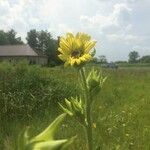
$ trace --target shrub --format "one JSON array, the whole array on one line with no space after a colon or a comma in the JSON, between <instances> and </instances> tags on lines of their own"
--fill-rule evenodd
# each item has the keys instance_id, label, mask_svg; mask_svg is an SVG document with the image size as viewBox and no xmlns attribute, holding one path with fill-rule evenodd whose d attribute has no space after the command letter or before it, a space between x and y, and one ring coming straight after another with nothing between
<instances>
[{"instance_id":1,"label":"shrub","mask_svg":"<svg viewBox=\"0 0 150 150\"><path fill-rule=\"evenodd\" d=\"M67 79L63 78L63 79L54 74L53 70L51 70L47 68L43 68L39 66L33 65L31 66L24 62L21 62L15 65L4 62L0 64L0 109L1 119L7 119L11 120L15 118L22 120L31 118L36 115L41 115L47 111L49 111L52 107L56 109L57 107L57 103L61 101L65 98L75 94L76 92L75 88L76 89L75 85L71 82L67 81Z\"/></svg>"}]
</instances>

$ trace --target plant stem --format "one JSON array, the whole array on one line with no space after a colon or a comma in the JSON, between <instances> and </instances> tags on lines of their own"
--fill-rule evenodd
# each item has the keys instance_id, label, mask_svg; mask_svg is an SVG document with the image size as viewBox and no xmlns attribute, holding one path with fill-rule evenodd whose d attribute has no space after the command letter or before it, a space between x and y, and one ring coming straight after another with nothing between
<instances>
[{"instance_id":1,"label":"plant stem","mask_svg":"<svg viewBox=\"0 0 150 150\"><path fill-rule=\"evenodd\" d=\"M81 68L80 71L81 78L84 90L85 100L85 115L87 123L86 126L86 131L88 146L88 150L93 150L93 143L92 130L92 126L91 113L90 100L91 96L88 91L87 83L86 81L85 72L84 68Z\"/></svg>"}]
</instances>

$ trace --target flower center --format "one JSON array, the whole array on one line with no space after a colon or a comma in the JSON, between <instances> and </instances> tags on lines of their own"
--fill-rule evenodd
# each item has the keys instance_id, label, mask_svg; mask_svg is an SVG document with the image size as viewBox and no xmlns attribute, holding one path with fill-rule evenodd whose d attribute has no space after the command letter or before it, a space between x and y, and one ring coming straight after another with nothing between
<instances>
[{"instance_id":1,"label":"flower center","mask_svg":"<svg viewBox=\"0 0 150 150\"><path fill-rule=\"evenodd\" d=\"M76 50L72 52L71 57L75 58L79 58L81 56L81 52Z\"/></svg>"}]
</instances>

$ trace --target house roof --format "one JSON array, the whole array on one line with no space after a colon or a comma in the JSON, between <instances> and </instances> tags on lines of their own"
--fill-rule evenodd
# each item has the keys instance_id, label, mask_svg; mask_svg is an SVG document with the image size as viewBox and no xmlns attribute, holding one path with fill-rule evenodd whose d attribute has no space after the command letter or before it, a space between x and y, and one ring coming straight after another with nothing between
<instances>
[{"instance_id":1,"label":"house roof","mask_svg":"<svg viewBox=\"0 0 150 150\"><path fill-rule=\"evenodd\" d=\"M37 52L36 52L28 45L3 45L5 46L0 45L0 56L39 56Z\"/></svg>"}]
</instances>

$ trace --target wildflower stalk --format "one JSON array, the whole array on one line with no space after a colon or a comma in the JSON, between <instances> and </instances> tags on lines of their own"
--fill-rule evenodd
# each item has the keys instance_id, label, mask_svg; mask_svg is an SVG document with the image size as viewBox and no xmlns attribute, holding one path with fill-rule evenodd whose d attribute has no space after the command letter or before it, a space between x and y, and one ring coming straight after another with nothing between
<instances>
[{"instance_id":1,"label":"wildflower stalk","mask_svg":"<svg viewBox=\"0 0 150 150\"><path fill-rule=\"evenodd\" d=\"M101 89L103 84L106 79L107 78L103 78L99 71L95 70L94 68L89 72L87 76L85 74L85 70L83 66L92 59L95 53L95 49L91 53L91 51L94 47L96 43L96 41L91 40L90 36L84 33L78 33L75 35L71 34L73 33L68 33L67 32L66 37L61 37L60 40L60 46L57 50L61 53L57 56L63 61L64 61L64 66L72 66L76 68L79 72L79 75L82 86L84 97L84 99L82 99L82 95L79 97L73 98L72 96L69 101L69 99L65 99L66 106L59 104L63 111L69 115L72 116L85 128L88 146L88 150L93 150L93 142L92 127L91 106L94 100L96 95L98 94Z\"/></svg>"},{"instance_id":2,"label":"wildflower stalk","mask_svg":"<svg viewBox=\"0 0 150 150\"><path fill-rule=\"evenodd\" d=\"M90 92L89 94L86 80L85 72L84 68L81 68L80 70L80 74L83 86L84 91L85 105L85 114L86 124L85 129L87 138L88 148L89 150L93 150L93 142L92 129L92 125L91 110L90 103L91 97Z\"/></svg>"}]
</instances>

